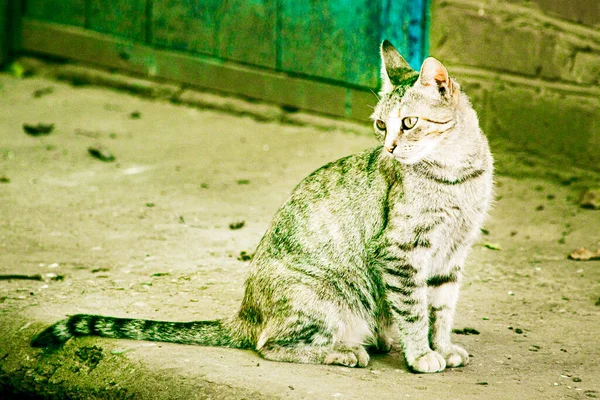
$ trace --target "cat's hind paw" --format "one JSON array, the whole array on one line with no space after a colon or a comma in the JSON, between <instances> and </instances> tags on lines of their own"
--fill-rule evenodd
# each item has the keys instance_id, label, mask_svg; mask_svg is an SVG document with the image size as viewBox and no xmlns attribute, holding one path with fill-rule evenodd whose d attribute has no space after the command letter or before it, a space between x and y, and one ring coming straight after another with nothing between
<instances>
[{"instance_id":1,"label":"cat's hind paw","mask_svg":"<svg viewBox=\"0 0 600 400\"><path fill-rule=\"evenodd\" d=\"M466 350L461 347L456 345L452 345L451 349L443 353L443 356L446 362L447 367L459 367L467 365L469 361L469 356Z\"/></svg>"},{"instance_id":2,"label":"cat's hind paw","mask_svg":"<svg viewBox=\"0 0 600 400\"><path fill-rule=\"evenodd\" d=\"M435 351L430 351L412 361L414 362L409 362L409 367L412 371L420 373L435 373L444 370L446 366L446 362L444 358L441 354Z\"/></svg>"},{"instance_id":3,"label":"cat's hind paw","mask_svg":"<svg viewBox=\"0 0 600 400\"><path fill-rule=\"evenodd\" d=\"M349 367L367 367L369 360L369 356L365 349L361 346L357 346L353 347L334 348L334 350L325 357L324 364L335 365L341 365Z\"/></svg>"}]
</instances>

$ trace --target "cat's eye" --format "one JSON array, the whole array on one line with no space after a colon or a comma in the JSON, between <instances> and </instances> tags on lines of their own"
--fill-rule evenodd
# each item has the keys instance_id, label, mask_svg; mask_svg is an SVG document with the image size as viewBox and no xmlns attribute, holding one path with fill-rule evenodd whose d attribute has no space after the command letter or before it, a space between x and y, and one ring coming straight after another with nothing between
<instances>
[{"instance_id":1,"label":"cat's eye","mask_svg":"<svg viewBox=\"0 0 600 400\"><path fill-rule=\"evenodd\" d=\"M402 128L403 130L407 130L411 129L415 126L418 121L418 117L406 117L402 119Z\"/></svg>"},{"instance_id":2,"label":"cat's eye","mask_svg":"<svg viewBox=\"0 0 600 400\"><path fill-rule=\"evenodd\" d=\"M375 122L377 129L378 129L382 131L386 130L386 124L383 120L379 119Z\"/></svg>"}]
</instances>

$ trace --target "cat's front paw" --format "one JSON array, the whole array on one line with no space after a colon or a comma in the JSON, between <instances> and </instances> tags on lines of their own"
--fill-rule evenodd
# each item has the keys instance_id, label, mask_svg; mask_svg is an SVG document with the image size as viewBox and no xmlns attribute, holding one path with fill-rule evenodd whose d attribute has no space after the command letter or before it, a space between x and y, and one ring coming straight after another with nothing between
<instances>
[{"instance_id":1,"label":"cat's front paw","mask_svg":"<svg viewBox=\"0 0 600 400\"><path fill-rule=\"evenodd\" d=\"M458 367L467 365L469 361L469 356L466 350L461 347L457 345L452 345L450 349L442 353L443 356L446 362L447 367Z\"/></svg>"},{"instance_id":2,"label":"cat's front paw","mask_svg":"<svg viewBox=\"0 0 600 400\"><path fill-rule=\"evenodd\" d=\"M435 351L430 351L412 361L412 362L408 361L409 368L415 372L424 373L432 373L439 372L445 369L446 365L446 362L443 356L439 353Z\"/></svg>"}]
</instances>

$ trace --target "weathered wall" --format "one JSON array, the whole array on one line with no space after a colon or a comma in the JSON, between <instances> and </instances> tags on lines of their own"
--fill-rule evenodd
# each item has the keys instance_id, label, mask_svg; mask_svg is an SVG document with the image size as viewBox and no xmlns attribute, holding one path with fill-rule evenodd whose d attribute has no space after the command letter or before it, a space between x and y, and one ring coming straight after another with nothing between
<instances>
[{"instance_id":1,"label":"weathered wall","mask_svg":"<svg viewBox=\"0 0 600 400\"><path fill-rule=\"evenodd\" d=\"M430 53L444 61L470 95L486 132L492 139L504 137L517 148L545 154L557 153L565 155L588 167L600 169L600 54L600 2L593 0L574 1L568 0L536 0L532 1L502 0L491 2L468 0L432 0Z\"/></svg>"}]
</instances>

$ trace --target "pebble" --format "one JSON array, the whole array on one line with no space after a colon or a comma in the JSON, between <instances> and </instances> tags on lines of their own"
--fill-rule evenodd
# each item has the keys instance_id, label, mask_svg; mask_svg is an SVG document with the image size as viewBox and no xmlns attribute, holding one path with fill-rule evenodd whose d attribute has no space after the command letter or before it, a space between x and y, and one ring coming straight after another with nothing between
<instances>
[{"instance_id":1,"label":"pebble","mask_svg":"<svg viewBox=\"0 0 600 400\"><path fill-rule=\"evenodd\" d=\"M584 194L580 203L581 208L596 209L600 209L600 189L591 189Z\"/></svg>"}]
</instances>

